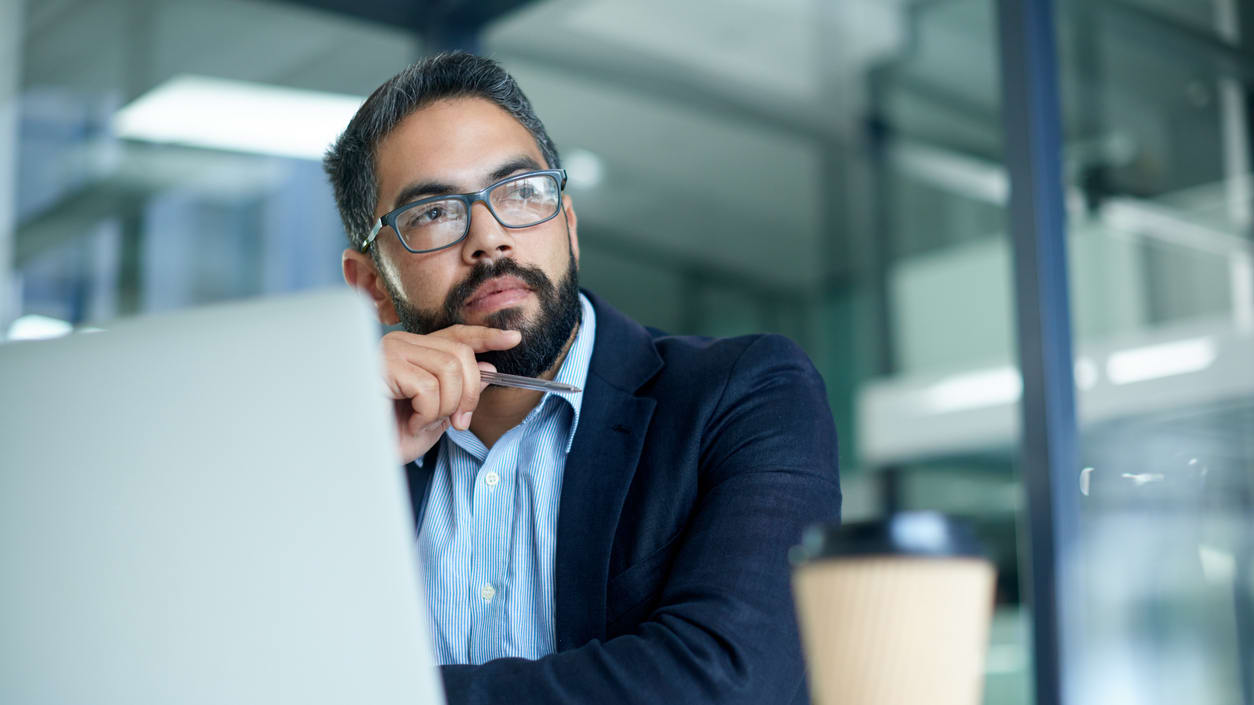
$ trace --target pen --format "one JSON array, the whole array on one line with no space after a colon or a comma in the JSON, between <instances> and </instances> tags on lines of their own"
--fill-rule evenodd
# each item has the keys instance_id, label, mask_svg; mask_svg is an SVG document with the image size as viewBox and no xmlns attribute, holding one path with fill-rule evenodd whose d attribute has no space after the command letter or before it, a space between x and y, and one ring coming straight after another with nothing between
<instances>
[{"instance_id":1,"label":"pen","mask_svg":"<svg viewBox=\"0 0 1254 705\"><path fill-rule=\"evenodd\" d=\"M480 371L480 378L494 385L544 391L574 392L579 393L581 389L572 385L535 378L487 371Z\"/></svg>"}]
</instances>

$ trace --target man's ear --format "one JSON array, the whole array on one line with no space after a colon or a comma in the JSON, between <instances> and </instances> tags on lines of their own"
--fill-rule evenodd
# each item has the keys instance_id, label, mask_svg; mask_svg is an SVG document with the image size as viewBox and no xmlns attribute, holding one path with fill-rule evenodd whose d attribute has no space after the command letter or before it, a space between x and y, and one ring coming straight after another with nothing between
<instances>
[{"instance_id":1,"label":"man's ear","mask_svg":"<svg viewBox=\"0 0 1254 705\"><path fill-rule=\"evenodd\" d=\"M390 326L399 322L392 299L371 256L351 248L345 250L342 256L342 269L344 278L348 285L366 294L375 308L377 317L382 324Z\"/></svg>"},{"instance_id":2,"label":"man's ear","mask_svg":"<svg viewBox=\"0 0 1254 705\"><path fill-rule=\"evenodd\" d=\"M577 229L577 215L573 207L573 202L570 196L563 194L564 206L564 210L571 249L577 265L580 256Z\"/></svg>"}]
</instances>

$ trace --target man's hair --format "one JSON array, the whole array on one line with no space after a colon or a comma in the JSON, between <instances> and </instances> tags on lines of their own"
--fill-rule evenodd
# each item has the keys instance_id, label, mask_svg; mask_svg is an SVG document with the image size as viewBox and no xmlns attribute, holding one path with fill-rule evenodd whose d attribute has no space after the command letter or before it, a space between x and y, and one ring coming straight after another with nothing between
<instances>
[{"instance_id":1,"label":"man's hair","mask_svg":"<svg viewBox=\"0 0 1254 705\"><path fill-rule=\"evenodd\" d=\"M556 148L528 100L512 77L495 61L463 52L435 54L409 66L376 89L364 103L324 157L323 166L330 179L341 218L352 247L360 247L372 229L379 192L375 163L378 144L403 120L417 110L441 99L472 97L487 99L504 109L532 134L549 168L561 168Z\"/></svg>"}]
</instances>

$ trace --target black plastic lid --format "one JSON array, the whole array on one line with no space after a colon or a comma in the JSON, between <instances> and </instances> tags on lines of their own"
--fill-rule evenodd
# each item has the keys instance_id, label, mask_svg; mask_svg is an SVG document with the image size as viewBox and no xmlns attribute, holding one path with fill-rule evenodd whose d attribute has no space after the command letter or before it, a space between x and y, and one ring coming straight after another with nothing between
<instances>
[{"instance_id":1,"label":"black plastic lid","mask_svg":"<svg viewBox=\"0 0 1254 705\"><path fill-rule=\"evenodd\" d=\"M877 555L935 557L986 557L970 526L965 523L934 512L902 512L879 520L842 525L830 524L817 524L810 527L804 533L801 544L790 551L790 559L796 565L811 561L834 558Z\"/></svg>"}]
</instances>

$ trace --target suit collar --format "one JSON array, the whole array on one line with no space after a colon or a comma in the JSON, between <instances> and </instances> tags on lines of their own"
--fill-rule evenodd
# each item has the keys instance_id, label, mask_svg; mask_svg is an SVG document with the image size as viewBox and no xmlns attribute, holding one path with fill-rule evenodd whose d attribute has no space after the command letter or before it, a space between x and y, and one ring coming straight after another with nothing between
<instances>
[{"instance_id":1,"label":"suit collar","mask_svg":"<svg viewBox=\"0 0 1254 705\"><path fill-rule=\"evenodd\" d=\"M595 308L597 322L596 340L589 372L622 391L633 393L661 370L663 362L654 345L652 336L645 328L609 305L591 292L582 291Z\"/></svg>"},{"instance_id":2,"label":"suit collar","mask_svg":"<svg viewBox=\"0 0 1254 705\"><path fill-rule=\"evenodd\" d=\"M588 292L584 292L595 308L597 319L596 339L582 404L582 417L564 470L556 542L554 586L556 647L559 652L604 636L609 559L623 504L633 477L656 402L651 398L635 396L635 392L662 369L663 363L647 330Z\"/></svg>"}]
</instances>

